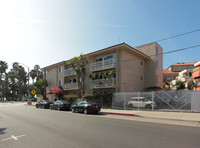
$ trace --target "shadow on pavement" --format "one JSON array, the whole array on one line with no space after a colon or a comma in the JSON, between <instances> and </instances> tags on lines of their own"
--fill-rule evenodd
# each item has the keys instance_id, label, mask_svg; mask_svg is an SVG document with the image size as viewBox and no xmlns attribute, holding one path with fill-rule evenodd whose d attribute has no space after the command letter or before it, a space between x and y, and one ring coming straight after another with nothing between
<instances>
[{"instance_id":1,"label":"shadow on pavement","mask_svg":"<svg viewBox=\"0 0 200 148\"><path fill-rule=\"evenodd\" d=\"M2 134L6 134L5 133L6 128L0 128L0 135Z\"/></svg>"},{"instance_id":2,"label":"shadow on pavement","mask_svg":"<svg viewBox=\"0 0 200 148\"><path fill-rule=\"evenodd\" d=\"M89 113L86 115L94 115L99 116L108 115L110 113L102 112L98 112L97 114L93 113Z\"/></svg>"}]
</instances>

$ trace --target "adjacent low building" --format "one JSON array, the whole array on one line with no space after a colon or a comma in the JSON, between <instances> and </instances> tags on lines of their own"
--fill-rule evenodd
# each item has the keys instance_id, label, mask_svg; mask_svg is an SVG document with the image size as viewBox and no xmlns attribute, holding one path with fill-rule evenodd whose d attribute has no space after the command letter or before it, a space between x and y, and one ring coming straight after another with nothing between
<instances>
[{"instance_id":1,"label":"adjacent low building","mask_svg":"<svg viewBox=\"0 0 200 148\"><path fill-rule=\"evenodd\" d=\"M194 67L192 77L195 81L195 84L198 86L194 89L196 90L200 90L200 62L199 62L195 64L194 63Z\"/></svg>"},{"instance_id":2,"label":"adjacent low building","mask_svg":"<svg viewBox=\"0 0 200 148\"><path fill-rule=\"evenodd\" d=\"M129 45L125 43L121 43L113 46L90 53L83 55L88 57L89 61L88 65L86 67L86 78L85 76L86 84L86 94L89 94L97 92L103 92L107 91L112 92L131 92L142 91L159 88L161 89L163 84L163 50L161 46L156 43L152 43L133 48ZM70 94L78 95L80 92L78 84L76 78L76 74L67 64L68 60L51 65L47 66L42 69L45 74L45 78L47 79L48 83L47 93L50 92L53 87L59 85L63 88L66 95L72 95Z\"/></svg>"},{"instance_id":3,"label":"adjacent low building","mask_svg":"<svg viewBox=\"0 0 200 148\"><path fill-rule=\"evenodd\" d=\"M171 81L176 79L176 77L180 74L178 73L186 69L192 69L194 68L194 64L197 62L187 62L185 63L177 63L170 66L166 69L163 70L163 81L171 82Z\"/></svg>"}]
</instances>

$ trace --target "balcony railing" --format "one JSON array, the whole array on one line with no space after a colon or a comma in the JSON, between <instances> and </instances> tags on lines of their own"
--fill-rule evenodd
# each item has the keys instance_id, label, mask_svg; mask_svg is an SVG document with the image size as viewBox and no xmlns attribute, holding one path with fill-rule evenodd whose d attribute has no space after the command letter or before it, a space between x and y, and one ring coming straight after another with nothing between
<instances>
[{"instance_id":1,"label":"balcony railing","mask_svg":"<svg viewBox=\"0 0 200 148\"><path fill-rule=\"evenodd\" d=\"M99 70L103 69L114 68L116 65L116 61L113 59L108 59L110 60L106 60L98 62L91 63L91 71Z\"/></svg>"},{"instance_id":2,"label":"balcony railing","mask_svg":"<svg viewBox=\"0 0 200 148\"><path fill-rule=\"evenodd\" d=\"M63 85L63 89L66 90L78 90L78 83L66 83Z\"/></svg>"},{"instance_id":3,"label":"balcony railing","mask_svg":"<svg viewBox=\"0 0 200 148\"><path fill-rule=\"evenodd\" d=\"M114 78L110 78L112 79L103 79L91 80L90 84L90 88L92 89L97 88L111 88L116 86L116 79Z\"/></svg>"},{"instance_id":4,"label":"balcony railing","mask_svg":"<svg viewBox=\"0 0 200 148\"><path fill-rule=\"evenodd\" d=\"M68 76L75 75L77 74L71 69L65 69L64 72L64 76Z\"/></svg>"}]
</instances>

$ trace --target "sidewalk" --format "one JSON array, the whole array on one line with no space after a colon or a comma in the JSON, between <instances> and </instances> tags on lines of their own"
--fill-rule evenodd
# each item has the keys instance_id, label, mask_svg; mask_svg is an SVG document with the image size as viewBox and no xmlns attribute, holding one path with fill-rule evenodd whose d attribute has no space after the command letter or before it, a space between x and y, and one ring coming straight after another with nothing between
<instances>
[{"instance_id":1,"label":"sidewalk","mask_svg":"<svg viewBox=\"0 0 200 148\"><path fill-rule=\"evenodd\" d=\"M132 116L136 116L146 118L163 119L173 120L186 121L196 122L200 122L200 113L194 113L178 112L171 112L155 111L148 111L132 110L124 110L108 109L102 109L101 112L106 113L120 115Z\"/></svg>"}]
</instances>

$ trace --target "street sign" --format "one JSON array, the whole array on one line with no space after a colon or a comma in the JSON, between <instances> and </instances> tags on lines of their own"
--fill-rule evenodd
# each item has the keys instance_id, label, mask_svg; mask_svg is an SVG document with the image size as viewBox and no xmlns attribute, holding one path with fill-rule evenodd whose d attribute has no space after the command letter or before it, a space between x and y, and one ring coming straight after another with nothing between
<instances>
[{"instance_id":1,"label":"street sign","mask_svg":"<svg viewBox=\"0 0 200 148\"><path fill-rule=\"evenodd\" d=\"M31 92L32 95L35 95L36 93L37 92L33 89Z\"/></svg>"}]
</instances>

